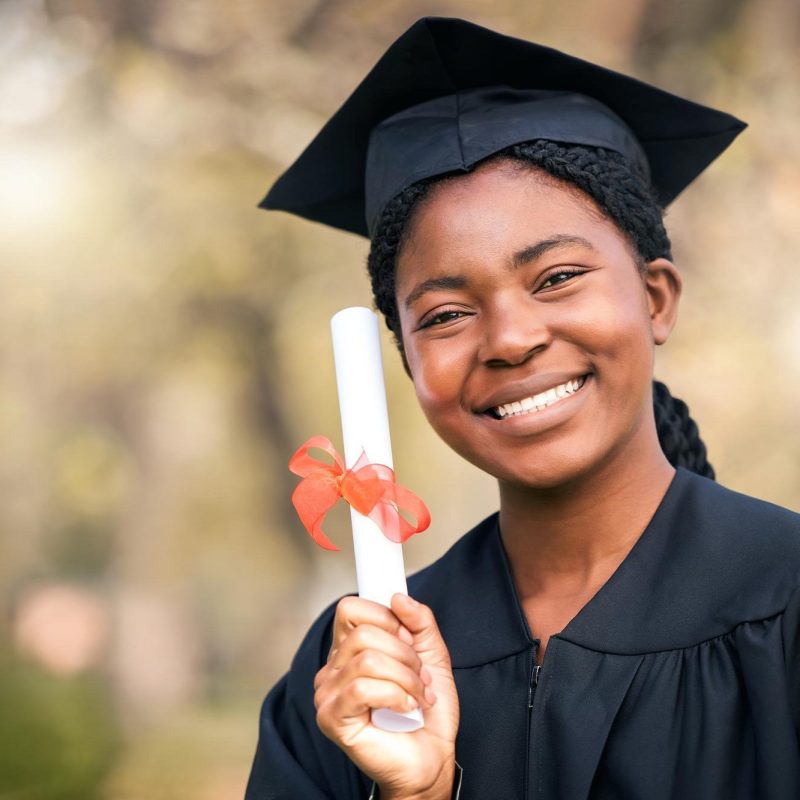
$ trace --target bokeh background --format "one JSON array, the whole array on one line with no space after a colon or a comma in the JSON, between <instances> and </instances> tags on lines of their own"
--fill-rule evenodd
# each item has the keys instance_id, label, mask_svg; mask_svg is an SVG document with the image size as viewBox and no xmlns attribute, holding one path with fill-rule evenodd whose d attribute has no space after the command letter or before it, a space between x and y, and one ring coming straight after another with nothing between
<instances>
[{"instance_id":1,"label":"bokeh background","mask_svg":"<svg viewBox=\"0 0 800 800\"><path fill-rule=\"evenodd\" d=\"M366 243L358 238L254 207L272 180L291 162L392 40L423 13L461 16L594 59L741 116L752 126L668 213L677 259L687 278L682 320L659 358L657 375L691 405L722 483L800 510L800 157L800 5L794 0L454 0L447 2L320 0L0 0L0 793L4 800L232 800L242 797L255 742L260 699L287 666L306 626L325 605L354 586L347 516L335 513L329 528L344 550L338 556L315 549L294 518L288 499L295 481L284 468L293 449L312 433L340 436L327 319L342 306L371 303L365 273ZM430 561L497 503L493 483L452 456L427 428L387 337L385 358L398 473L430 502L434 526L405 547L410 571Z\"/></svg>"}]
</instances>

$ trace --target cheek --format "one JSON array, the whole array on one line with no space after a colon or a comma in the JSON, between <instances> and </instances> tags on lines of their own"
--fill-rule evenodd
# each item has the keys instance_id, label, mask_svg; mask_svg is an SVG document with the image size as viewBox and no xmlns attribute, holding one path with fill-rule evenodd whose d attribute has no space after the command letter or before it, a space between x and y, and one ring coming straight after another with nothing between
<instances>
[{"instance_id":1,"label":"cheek","mask_svg":"<svg viewBox=\"0 0 800 800\"><path fill-rule=\"evenodd\" d=\"M652 332L645 294L636 286L632 289L625 287L613 287L600 296L596 295L584 302L570 306L558 320L556 336L579 346L598 358L614 361L624 360L633 365L643 359L647 362L651 361L653 347Z\"/></svg>"},{"instance_id":2,"label":"cheek","mask_svg":"<svg viewBox=\"0 0 800 800\"><path fill-rule=\"evenodd\" d=\"M468 380L470 358L451 340L425 344L422 348L414 348L407 354L416 396L421 409L435 431L443 438L449 439L447 431L462 424L465 407L465 391Z\"/></svg>"},{"instance_id":3,"label":"cheek","mask_svg":"<svg viewBox=\"0 0 800 800\"><path fill-rule=\"evenodd\" d=\"M428 354L415 353L409 355L409 364L416 394L421 407L426 414L434 413L443 407L452 404L453 400L458 394L458 383L455 378L456 372L452 360L440 358L433 358Z\"/></svg>"}]
</instances>

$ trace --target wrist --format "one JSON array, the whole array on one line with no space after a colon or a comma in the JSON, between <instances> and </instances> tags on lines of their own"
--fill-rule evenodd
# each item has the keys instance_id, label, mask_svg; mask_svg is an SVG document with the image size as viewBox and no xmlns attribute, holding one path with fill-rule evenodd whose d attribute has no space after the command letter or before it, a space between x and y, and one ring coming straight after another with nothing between
<instances>
[{"instance_id":1,"label":"wrist","mask_svg":"<svg viewBox=\"0 0 800 800\"><path fill-rule=\"evenodd\" d=\"M402 790L387 786L375 786L373 792L370 796L370 800L458 800L461 788L462 770L460 765L453 759L445 765L433 784L428 788L413 793L409 793Z\"/></svg>"}]
</instances>

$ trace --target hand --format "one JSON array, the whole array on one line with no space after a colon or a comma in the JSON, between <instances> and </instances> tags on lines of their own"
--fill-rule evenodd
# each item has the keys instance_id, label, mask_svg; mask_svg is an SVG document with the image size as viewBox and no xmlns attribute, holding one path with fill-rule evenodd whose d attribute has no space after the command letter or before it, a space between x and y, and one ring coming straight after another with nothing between
<instances>
[{"instance_id":1,"label":"hand","mask_svg":"<svg viewBox=\"0 0 800 800\"><path fill-rule=\"evenodd\" d=\"M450 798L455 764L455 741L459 720L458 699L448 652L431 610L405 595L394 594L390 610L374 602L355 597L345 597L337 605L332 644L327 663L317 674L314 683L318 725L324 734L338 745L360 769L378 783L382 800ZM418 706L422 708L426 727L410 733L390 733L377 728L370 722L370 709L386 707L402 713Z\"/></svg>"}]
</instances>

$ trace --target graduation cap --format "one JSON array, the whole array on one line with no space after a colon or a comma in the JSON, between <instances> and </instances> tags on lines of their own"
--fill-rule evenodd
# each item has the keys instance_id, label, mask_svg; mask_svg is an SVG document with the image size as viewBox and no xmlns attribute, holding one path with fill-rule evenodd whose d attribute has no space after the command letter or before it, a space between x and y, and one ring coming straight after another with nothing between
<instances>
[{"instance_id":1,"label":"graduation cap","mask_svg":"<svg viewBox=\"0 0 800 800\"><path fill-rule=\"evenodd\" d=\"M747 125L735 117L676 96L638 80L547 47L507 36L460 19L427 17L416 22L388 50L300 156L275 183L259 207L286 211L367 237L373 234L385 205L402 190L420 180L472 168L478 162L514 144L537 139L616 150L649 176L659 201L666 206L720 154Z\"/></svg>"}]
</instances>

